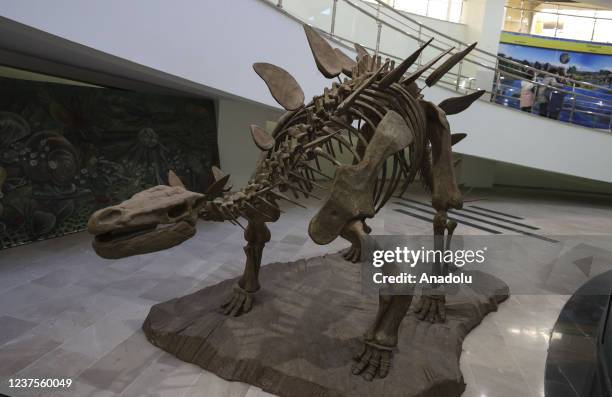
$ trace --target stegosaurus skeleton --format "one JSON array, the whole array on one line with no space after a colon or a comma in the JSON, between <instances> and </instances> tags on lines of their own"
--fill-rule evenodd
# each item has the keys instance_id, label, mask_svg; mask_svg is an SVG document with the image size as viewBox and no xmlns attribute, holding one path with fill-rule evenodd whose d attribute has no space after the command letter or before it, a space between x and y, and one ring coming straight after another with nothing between
<instances>
[{"instance_id":1,"label":"stegosaurus skeleton","mask_svg":"<svg viewBox=\"0 0 612 397\"><path fill-rule=\"evenodd\" d=\"M257 126L251 126L252 137L262 153L252 177L245 187L233 193L226 187L229 177L214 169L215 181L205 195L187 190L173 172L169 172L169 186L157 186L139 193L123 203L97 211L90 218L88 229L95 237L93 245L99 256L116 258L162 250L181 243L194 235L196 218L215 221L230 221L244 228L246 263L244 272L230 298L220 309L226 314L235 316L249 312L253 304L253 294L260 289L258 278L263 249L271 236L265 222L275 222L280 216L279 199L302 205L286 195L290 192L296 198L312 196L317 179L324 177L333 180L329 197L309 225L308 235L318 244L327 244L340 236L352 243L344 258L355 262L360 259L361 246L370 231L364 219L373 217L397 189L403 178L402 194L418 173L432 193L432 205L437 211L433 224L435 245L440 249L447 231L450 239L456 224L447 219L447 209L461 207L463 201L454 176L451 146L466 134L451 134L445 114L455 114L469 107L484 91L446 100L437 105L424 101L416 82L428 70L451 50L446 51L412 73L405 75L431 40L396 67L392 61L369 55L363 47L357 45L357 63L334 48L311 27L303 26L319 71L329 79L344 73L347 77L305 105L303 90L288 72L272 64L256 63L254 69L266 83L272 95L288 111L280 118L271 136ZM365 335L363 352L359 354L353 371L368 380L386 376L390 367L392 349L397 343L398 328L411 303L412 296L380 296L377 317ZM444 321L444 294L421 297L419 309L421 317L434 321ZM472 50L475 44L449 57L424 80L430 87ZM319 164L320 159L328 161L336 168L334 178L326 176ZM338 159L345 150L351 161L342 165ZM243 227L238 218L247 219L247 226Z\"/></svg>"}]
</instances>

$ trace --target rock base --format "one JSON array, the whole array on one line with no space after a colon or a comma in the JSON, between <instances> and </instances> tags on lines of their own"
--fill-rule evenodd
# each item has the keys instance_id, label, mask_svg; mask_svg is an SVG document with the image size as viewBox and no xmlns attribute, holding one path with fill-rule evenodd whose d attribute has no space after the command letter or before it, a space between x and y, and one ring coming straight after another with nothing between
<instances>
[{"instance_id":1,"label":"rock base","mask_svg":"<svg viewBox=\"0 0 612 397\"><path fill-rule=\"evenodd\" d=\"M374 319L377 308L378 297L363 295L361 288L360 265L347 262L337 254L284 263L275 263L262 267L260 274L262 289L255 296L256 302L248 314L237 317L228 317L217 312L217 308L228 298L237 279L230 279L188 295L153 306L143 326L147 338L155 345L185 361L196 364L227 380L245 382L277 395L291 397L353 397L460 396L465 387L459 365L462 343L468 332L480 323L484 316L497 308L497 304L508 297L508 286L500 280L483 272L471 272L478 291L463 286L458 294L447 297L447 320L445 324L432 324L420 321L410 313L402 322L399 341L390 373L386 378L367 382L362 377L351 375L352 358L361 348L360 337Z\"/></svg>"}]
</instances>

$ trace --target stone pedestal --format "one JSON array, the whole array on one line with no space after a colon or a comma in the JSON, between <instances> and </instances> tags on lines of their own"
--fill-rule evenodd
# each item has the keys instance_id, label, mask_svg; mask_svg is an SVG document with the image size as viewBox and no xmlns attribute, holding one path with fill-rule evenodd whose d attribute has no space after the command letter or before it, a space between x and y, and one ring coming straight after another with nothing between
<instances>
[{"instance_id":1,"label":"stone pedestal","mask_svg":"<svg viewBox=\"0 0 612 397\"><path fill-rule=\"evenodd\" d=\"M497 308L497 304L508 297L508 287L500 280L481 272L472 272L478 291L463 286L457 295L447 297L447 323L433 324L419 321L410 313L403 321L391 371L387 377L369 382L351 374L352 356L360 350L360 338L376 314L378 297L363 294L361 290L360 265L347 262L337 254L285 263L275 263L262 267L260 275L262 290L256 294L256 302L251 312L240 317L227 317L215 311L228 297L237 279L228 280L188 295L153 306L142 328L152 343L185 361L193 363L228 380L249 383L271 393L286 397L432 396L459 397L465 388L459 365L462 342L467 333L481 322L484 316Z\"/></svg>"}]
</instances>

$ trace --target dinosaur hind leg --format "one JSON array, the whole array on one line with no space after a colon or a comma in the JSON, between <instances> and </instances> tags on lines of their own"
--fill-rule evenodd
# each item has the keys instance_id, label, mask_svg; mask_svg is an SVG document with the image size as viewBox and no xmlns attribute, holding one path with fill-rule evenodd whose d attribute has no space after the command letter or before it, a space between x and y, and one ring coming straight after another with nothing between
<instances>
[{"instance_id":1,"label":"dinosaur hind leg","mask_svg":"<svg viewBox=\"0 0 612 397\"><path fill-rule=\"evenodd\" d=\"M245 268L242 276L235 286L228 300L221 306L220 311L226 315L237 316L249 312L252 307L254 299L254 293L260 289L259 279L258 278L264 246L270 240L271 234L265 222L249 220L244 235L247 244L244 248L246 259Z\"/></svg>"},{"instance_id":2,"label":"dinosaur hind leg","mask_svg":"<svg viewBox=\"0 0 612 397\"><path fill-rule=\"evenodd\" d=\"M372 326L365 334L361 352L353 358L357 362L353 365L352 372L355 375L361 375L366 381L371 381L375 378L385 378L391 368L393 351L397 343L398 339L399 327L409 308L412 300L412 295L379 295L379 305L378 312Z\"/></svg>"}]
</instances>

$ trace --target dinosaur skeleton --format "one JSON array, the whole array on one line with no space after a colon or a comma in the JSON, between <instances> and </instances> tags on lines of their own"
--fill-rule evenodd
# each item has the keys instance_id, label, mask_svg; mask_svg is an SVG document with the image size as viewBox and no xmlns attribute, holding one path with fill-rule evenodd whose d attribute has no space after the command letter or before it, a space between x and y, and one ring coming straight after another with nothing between
<instances>
[{"instance_id":1,"label":"dinosaur skeleton","mask_svg":"<svg viewBox=\"0 0 612 397\"><path fill-rule=\"evenodd\" d=\"M369 54L363 47L356 45L358 54L356 62L333 47L311 27L303 26L318 69L326 78L337 78L342 72L346 77L305 105L303 92L296 80L280 67L265 63L253 64L254 70L265 82L276 101L286 109L271 135L255 124L249 129L255 144L262 152L254 173L245 187L232 193L228 185L229 176L214 168L215 181L204 195L188 191L173 172L169 173L169 186L157 186L139 193L123 203L97 211L89 219L88 230L95 236L93 247L101 257L116 258L162 250L181 243L195 235L196 218L213 221L228 221L244 228L246 263L244 272L221 311L234 317L249 312L254 302L254 293L260 289L258 277L264 245L271 239L266 223L276 221L282 214L277 202L285 201L301 206L297 199L311 197L319 179L326 178L332 180L330 193L320 210L310 221L308 234L317 244L328 244L339 236L352 243L344 258L354 262L360 259L361 248L371 230L364 221L374 216L403 182L400 196L418 174L432 193L432 205L437 212L433 222L435 248L441 249L448 244L456 224L447 218L447 209L461 207L462 199L455 180L451 146L463 138L466 134L451 134L446 116L463 111L485 91L448 99L437 105L424 100L416 81L451 50L446 51L411 73L406 73L430 42L426 43L398 65ZM412 296L380 296L378 313L370 329L366 332L362 351L356 358L353 374L360 374L367 380L386 376L390 368L393 348L397 345L398 328L411 303ZM424 294L416 308L420 318L432 321L444 321L444 294ZM473 48L476 44L455 53L427 76L424 84L432 86ZM335 169L334 177L326 175L319 164L323 161L330 162ZM351 159L346 164L341 163L339 157ZM241 222L241 217L247 221L246 227Z\"/></svg>"}]
</instances>

